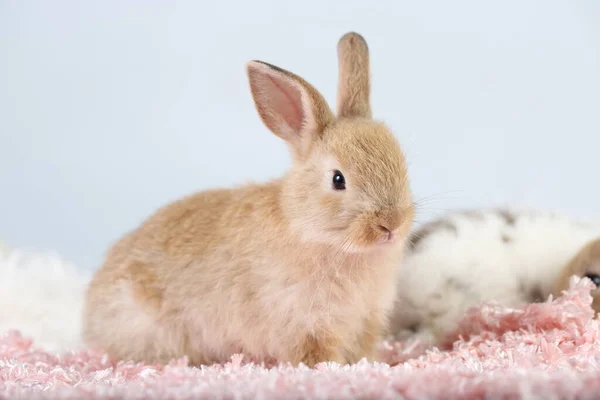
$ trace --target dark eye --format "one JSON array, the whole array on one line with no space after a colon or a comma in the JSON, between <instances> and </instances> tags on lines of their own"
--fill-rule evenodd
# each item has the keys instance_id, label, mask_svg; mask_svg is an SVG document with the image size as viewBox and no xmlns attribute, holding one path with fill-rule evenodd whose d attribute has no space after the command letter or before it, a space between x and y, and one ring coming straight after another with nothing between
<instances>
[{"instance_id":1,"label":"dark eye","mask_svg":"<svg viewBox=\"0 0 600 400\"><path fill-rule=\"evenodd\" d=\"M340 171L336 170L335 172L334 170L333 180L332 178L333 188L336 190L344 190L346 187L345 179L343 175Z\"/></svg>"},{"instance_id":2,"label":"dark eye","mask_svg":"<svg viewBox=\"0 0 600 400\"><path fill-rule=\"evenodd\" d=\"M590 279L596 286L600 286L600 275L591 273L589 273L585 275L584 276Z\"/></svg>"}]
</instances>

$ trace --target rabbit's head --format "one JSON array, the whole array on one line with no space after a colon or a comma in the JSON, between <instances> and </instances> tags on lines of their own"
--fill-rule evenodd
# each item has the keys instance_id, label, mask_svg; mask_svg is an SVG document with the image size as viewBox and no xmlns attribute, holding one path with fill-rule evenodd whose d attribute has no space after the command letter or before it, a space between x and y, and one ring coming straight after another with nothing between
<instances>
[{"instance_id":1,"label":"rabbit's head","mask_svg":"<svg viewBox=\"0 0 600 400\"><path fill-rule=\"evenodd\" d=\"M570 277L574 275L590 279L595 284L596 289L592 290L593 303L592 306L597 313L600 312L600 237L586 244L569 262L561 272L556 280L554 294L558 295L564 290L568 289Z\"/></svg>"},{"instance_id":2,"label":"rabbit's head","mask_svg":"<svg viewBox=\"0 0 600 400\"><path fill-rule=\"evenodd\" d=\"M401 147L392 133L384 124L372 119L370 101L369 50L363 37L353 32L343 35L338 44L339 70L337 112L335 116L319 91L295 74L263 62L254 61L246 65L252 94L261 119L272 132L288 143L294 160L293 166L282 179L281 204L287 222L303 240L339 246L346 252L361 252L403 241L411 225L414 213L404 156Z\"/></svg>"}]
</instances>

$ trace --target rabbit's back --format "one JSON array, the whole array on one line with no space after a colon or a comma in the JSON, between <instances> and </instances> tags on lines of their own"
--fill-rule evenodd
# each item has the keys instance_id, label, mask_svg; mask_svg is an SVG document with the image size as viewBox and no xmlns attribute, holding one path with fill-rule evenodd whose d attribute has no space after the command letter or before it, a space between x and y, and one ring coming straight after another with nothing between
<instances>
[{"instance_id":1,"label":"rabbit's back","mask_svg":"<svg viewBox=\"0 0 600 400\"><path fill-rule=\"evenodd\" d=\"M193 340L188 337L190 327L185 321L187 310L194 309L190 303L206 304L204 311L194 316L197 325L214 324L216 331L234 310L241 307L250 316L256 306L251 287L257 276L250 276L250 267L256 265L256 241L248 236L259 235L269 240L272 235L264 226L276 225L277 212L269 206L273 187L248 186L233 190L211 190L186 197L160 209L143 223L138 230L129 233L114 245L107 255L104 265L95 274L88 288L84 326L84 335L87 342L106 349L117 357L137 360L148 359L149 355L161 361L166 361L179 354L195 354L187 348ZM136 345L123 344L123 336L135 338ZM208 336L203 339L206 344L212 339Z\"/></svg>"}]
</instances>

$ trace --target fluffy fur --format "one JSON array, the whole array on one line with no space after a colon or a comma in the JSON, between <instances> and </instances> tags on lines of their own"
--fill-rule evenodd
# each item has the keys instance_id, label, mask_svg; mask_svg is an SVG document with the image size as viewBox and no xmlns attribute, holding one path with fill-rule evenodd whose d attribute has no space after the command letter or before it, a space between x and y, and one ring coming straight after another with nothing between
<instances>
[{"instance_id":1,"label":"fluffy fur","mask_svg":"<svg viewBox=\"0 0 600 400\"><path fill-rule=\"evenodd\" d=\"M101 348L117 359L165 362L186 355L195 365L227 360L233 354L241 352L256 360L274 359L313 366L322 361L353 363L364 357L372 359L394 301L398 262L414 215L403 152L390 130L370 118L367 45L360 35L350 32L339 42L340 76L337 119L317 90L297 75L263 62L250 62L247 67L250 88L260 117L270 130L289 144L295 164L282 178L265 184L200 192L163 207L136 229L117 242L92 280L87 293L83 334L88 344ZM347 190L334 190L331 179L336 171L343 171Z\"/></svg>"},{"instance_id":2,"label":"fluffy fur","mask_svg":"<svg viewBox=\"0 0 600 400\"><path fill-rule=\"evenodd\" d=\"M556 294L569 288L569 281L573 275L583 277L587 277L593 281L597 287L591 293L593 297L593 301L592 306L596 312L600 312L600 237L588 242L569 262L566 267L562 269L554 283L554 293Z\"/></svg>"},{"instance_id":3,"label":"fluffy fur","mask_svg":"<svg viewBox=\"0 0 600 400\"><path fill-rule=\"evenodd\" d=\"M587 263L577 262L568 268L569 262L579 253L590 240L600 237L600 225L584 225L565 216L543 211L494 209L453 212L427 224L412 233L409 239L409 245L398 280L398 297L391 323L391 333L400 338L417 336L425 343L440 344L468 309L485 301L494 300L508 307L544 300L550 295L558 295L566 286L571 274L585 275ZM596 260L600 262L600 253Z\"/></svg>"},{"instance_id":4,"label":"fluffy fur","mask_svg":"<svg viewBox=\"0 0 600 400\"><path fill-rule=\"evenodd\" d=\"M7 245L0 253L0 321L0 333L13 329L20 329L42 346L51 351L75 350L81 347L81 317L85 287L90 278L89 274L66 261L54 252L34 252L23 249L10 250Z\"/></svg>"}]
</instances>

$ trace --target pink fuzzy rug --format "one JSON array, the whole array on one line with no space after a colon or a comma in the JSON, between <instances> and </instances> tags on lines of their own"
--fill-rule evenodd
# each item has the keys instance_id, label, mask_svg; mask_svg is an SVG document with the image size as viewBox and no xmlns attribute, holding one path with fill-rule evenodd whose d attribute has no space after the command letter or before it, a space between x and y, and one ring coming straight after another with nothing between
<instances>
[{"instance_id":1,"label":"pink fuzzy rug","mask_svg":"<svg viewBox=\"0 0 600 400\"><path fill-rule=\"evenodd\" d=\"M434 398L457 399L600 399L600 326L590 306L592 285L590 281L573 278L570 290L561 297L547 303L533 304L517 309L507 309L495 304L487 304L470 311L461 324L448 349L436 349L423 352L417 344L383 344L381 353L389 364L361 362L353 366L321 365L313 370L304 367L294 368L284 365L268 368L244 362L242 355L234 356L227 364L198 368L189 367L186 360L177 360L166 366L137 364L122 361L114 366L105 355L90 350L59 355L35 347L31 341L13 330L0 338L0 398L13 399L21 398L66 399L92 398L231 399L302 399L348 398L367 399L427 399Z\"/></svg>"}]
</instances>

